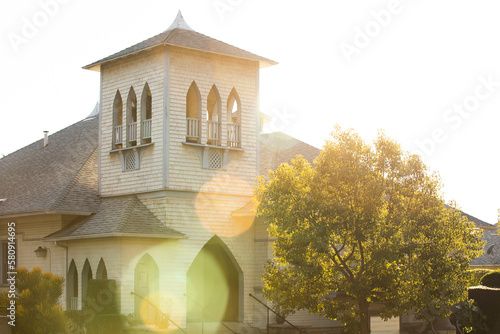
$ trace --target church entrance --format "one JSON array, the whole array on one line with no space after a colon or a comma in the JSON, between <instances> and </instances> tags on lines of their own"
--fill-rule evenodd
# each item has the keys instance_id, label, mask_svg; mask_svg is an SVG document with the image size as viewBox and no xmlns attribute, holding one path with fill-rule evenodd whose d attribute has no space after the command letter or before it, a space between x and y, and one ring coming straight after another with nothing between
<instances>
[{"instance_id":1,"label":"church entrance","mask_svg":"<svg viewBox=\"0 0 500 334\"><path fill-rule=\"evenodd\" d=\"M233 256L227 247L218 237L213 237L201 250L193 262L187 274L187 322L237 322L240 314L240 299L243 279L242 272Z\"/></svg>"}]
</instances>

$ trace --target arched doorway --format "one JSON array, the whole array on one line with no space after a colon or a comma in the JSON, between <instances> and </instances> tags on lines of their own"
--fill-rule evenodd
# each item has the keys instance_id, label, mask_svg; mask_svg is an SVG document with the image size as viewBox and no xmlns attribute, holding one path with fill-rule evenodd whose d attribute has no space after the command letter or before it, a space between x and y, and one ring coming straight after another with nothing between
<instances>
[{"instance_id":1,"label":"arched doorway","mask_svg":"<svg viewBox=\"0 0 500 334\"><path fill-rule=\"evenodd\" d=\"M242 299L243 283L243 277L242 272L234 257L222 240L215 236L203 247L189 268L187 275L187 322L216 322L220 321L235 322L240 321L240 312Z\"/></svg>"},{"instance_id":2,"label":"arched doorway","mask_svg":"<svg viewBox=\"0 0 500 334\"><path fill-rule=\"evenodd\" d=\"M137 294L146 299L154 305L159 307L159 270L157 265L153 258L149 254L145 254L139 261L135 269L134 289ZM137 296L135 296L135 314L139 316L142 322L147 324L156 323L156 309L149 303Z\"/></svg>"}]
</instances>

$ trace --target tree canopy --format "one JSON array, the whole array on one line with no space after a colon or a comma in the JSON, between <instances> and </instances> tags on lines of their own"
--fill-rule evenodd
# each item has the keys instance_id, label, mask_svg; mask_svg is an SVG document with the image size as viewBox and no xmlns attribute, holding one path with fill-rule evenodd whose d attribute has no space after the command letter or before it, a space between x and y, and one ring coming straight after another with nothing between
<instances>
[{"instance_id":1,"label":"tree canopy","mask_svg":"<svg viewBox=\"0 0 500 334\"><path fill-rule=\"evenodd\" d=\"M274 239L274 259L266 264L264 279L264 295L288 314L300 308L345 322L347 331L369 333L368 304L377 302L383 305L381 317L388 318L413 309L418 317L428 319L450 315L450 306L466 298L467 271L470 261L482 252L481 236L454 205L446 205L442 197L440 177L426 167L418 156L404 152L398 144L381 132L372 145L367 145L354 130L341 130L338 126L312 165L299 156L289 164L283 164L266 178L261 178L255 192L258 203L257 215L266 217L270 234Z\"/></svg>"}]
</instances>

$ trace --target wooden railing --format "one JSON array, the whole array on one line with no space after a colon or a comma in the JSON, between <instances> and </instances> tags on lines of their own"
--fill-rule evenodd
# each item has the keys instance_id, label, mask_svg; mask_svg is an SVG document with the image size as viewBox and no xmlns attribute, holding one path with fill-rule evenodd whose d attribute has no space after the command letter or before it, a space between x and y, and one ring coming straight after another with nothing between
<instances>
[{"instance_id":1,"label":"wooden railing","mask_svg":"<svg viewBox=\"0 0 500 334\"><path fill-rule=\"evenodd\" d=\"M194 138L198 139L200 138L200 134L199 119L197 118L187 118L187 131L186 136L189 138Z\"/></svg>"},{"instance_id":2,"label":"wooden railing","mask_svg":"<svg viewBox=\"0 0 500 334\"><path fill-rule=\"evenodd\" d=\"M236 123L228 123L228 135L227 139L228 147L240 147L241 145L240 132L240 125Z\"/></svg>"},{"instance_id":3,"label":"wooden railing","mask_svg":"<svg viewBox=\"0 0 500 334\"><path fill-rule=\"evenodd\" d=\"M207 121L208 132L207 139L210 144L215 145L219 145L220 143L220 133L219 131L220 123L216 121Z\"/></svg>"},{"instance_id":4,"label":"wooden railing","mask_svg":"<svg viewBox=\"0 0 500 334\"><path fill-rule=\"evenodd\" d=\"M127 125L127 138L128 142L133 142L137 141L137 122L132 122Z\"/></svg>"},{"instance_id":5,"label":"wooden railing","mask_svg":"<svg viewBox=\"0 0 500 334\"><path fill-rule=\"evenodd\" d=\"M157 314L159 314L165 318L174 325L178 329L185 334L189 334L184 330L177 324L168 316L164 313L154 304L151 301L144 297L134 291L131 291L131 295L135 295L136 296L150 305L154 308Z\"/></svg>"},{"instance_id":6,"label":"wooden railing","mask_svg":"<svg viewBox=\"0 0 500 334\"><path fill-rule=\"evenodd\" d=\"M122 135L122 125L118 125L114 127L115 134L114 139L114 143L115 145L119 145L122 144L123 140Z\"/></svg>"},{"instance_id":7,"label":"wooden railing","mask_svg":"<svg viewBox=\"0 0 500 334\"><path fill-rule=\"evenodd\" d=\"M301 334L307 334L307 331L299 328L291 323L282 316L276 312L271 308L261 301L256 297L250 293L249 292L249 296L266 308L267 312L267 327L266 325L267 330L267 334L269 334L270 330L269 331L270 326L269 325L270 321L269 316L269 312L271 312L275 314L277 318L281 318L282 321L287 323Z\"/></svg>"},{"instance_id":8,"label":"wooden railing","mask_svg":"<svg viewBox=\"0 0 500 334\"><path fill-rule=\"evenodd\" d=\"M69 308L71 310L77 310L78 308L78 297L70 297L69 299L70 303Z\"/></svg>"},{"instance_id":9,"label":"wooden railing","mask_svg":"<svg viewBox=\"0 0 500 334\"><path fill-rule=\"evenodd\" d=\"M141 133L142 139L150 139L151 137L152 124L152 120L151 119L147 119L142 122L142 126Z\"/></svg>"}]
</instances>

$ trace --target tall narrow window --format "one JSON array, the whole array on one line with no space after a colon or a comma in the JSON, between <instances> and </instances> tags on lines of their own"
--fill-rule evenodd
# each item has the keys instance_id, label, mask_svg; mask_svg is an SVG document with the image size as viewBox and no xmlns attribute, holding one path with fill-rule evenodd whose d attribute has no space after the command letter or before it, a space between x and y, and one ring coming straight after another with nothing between
<instances>
[{"instance_id":1,"label":"tall narrow window","mask_svg":"<svg viewBox=\"0 0 500 334\"><path fill-rule=\"evenodd\" d=\"M106 279L108 278L107 274L107 270L103 259L101 258L98 265L96 273L96 279Z\"/></svg>"},{"instance_id":2,"label":"tall narrow window","mask_svg":"<svg viewBox=\"0 0 500 334\"><path fill-rule=\"evenodd\" d=\"M221 109L220 96L218 91L215 85L213 85L208 96L207 101L207 145L220 145L221 137Z\"/></svg>"},{"instance_id":3,"label":"tall narrow window","mask_svg":"<svg viewBox=\"0 0 500 334\"><path fill-rule=\"evenodd\" d=\"M241 147L241 105L240 100L235 88L233 88L230 93L227 104L228 135L227 142L229 147Z\"/></svg>"},{"instance_id":4,"label":"tall narrow window","mask_svg":"<svg viewBox=\"0 0 500 334\"><path fill-rule=\"evenodd\" d=\"M123 147L123 130L122 126L123 122L123 104L120 92L117 90L114 101L113 106L113 124L112 145L113 149L118 149Z\"/></svg>"},{"instance_id":5,"label":"tall narrow window","mask_svg":"<svg viewBox=\"0 0 500 334\"><path fill-rule=\"evenodd\" d=\"M67 310L77 310L78 300L78 275L76 267L74 260L72 260L68 271L66 283L67 287L66 291L67 299Z\"/></svg>"},{"instance_id":6,"label":"tall narrow window","mask_svg":"<svg viewBox=\"0 0 500 334\"><path fill-rule=\"evenodd\" d=\"M7 277L8 279L8 272L14 272L16 271L14 267L17 263L16 254L15 250L17 245L16 241L8 240L2 240L0 243L0 263L1 261L0 274L1 280L0 285L8 285Z\"/></svg>"},{"instance_id":7,"label":"tall narrow window","mask_svg":"<svg viewBox=\"0 0 500 334\"><path fill-rule=\"evenodd\" d=\"M187 125L186 142L200 143L201 133L200 123L201 115L201 96L198 88L194 80L187 93L186 98L186 115Z\"/></svg>"},{"instance_id":8,"label":"tall narrow window","mask_svg":"<svg viewBox=\"0 0 500 334\"><path fill-rule=\"evenodd\" d=\"M155 323L157 319L157 311L153 305L159 305L159 270L157 265L153 258L149 254L145 254L139 261L135 268L134 286L135 296L135 302L134 309L135 313L141 315L141 319L145 324ZM151 303L144 302L145 297Z\"/></svg>"},{"instance_id":9,"label":"tall narrow window","mask_svg":"<svg viewBox=\"0 0 500 334\"><path fill-rule=\"evenodd\" d=\"M86 304L85 303L86 295L88 284L88 283L92 278L92 270L89 262L87 258L86 260L82 271L82 305Z\"/></svg>"},{"instance_id":10,"label":"tall narrow window","mask_svg":"<svg viewBox=\"0 0 500 334\"><path fill-rule=\"evenodd\" d=\"M127 105L127 146L137 146L137 100L135 92L132 86L128 94Z\"/></svg>"},{"instance_id":11,"label":"tall narrow window","mask_svg":"<svg viewBox=\"0 0 500 334\"><path fill-rule=\"evenodd\" d=\"M152 97L150 89L148 84L146 83L142 93L141 102L141 120L142 124L141 131L141 143L144 144L151 143L152 139L151 140L152 124Z\"/></svg>"}]
</instances>

